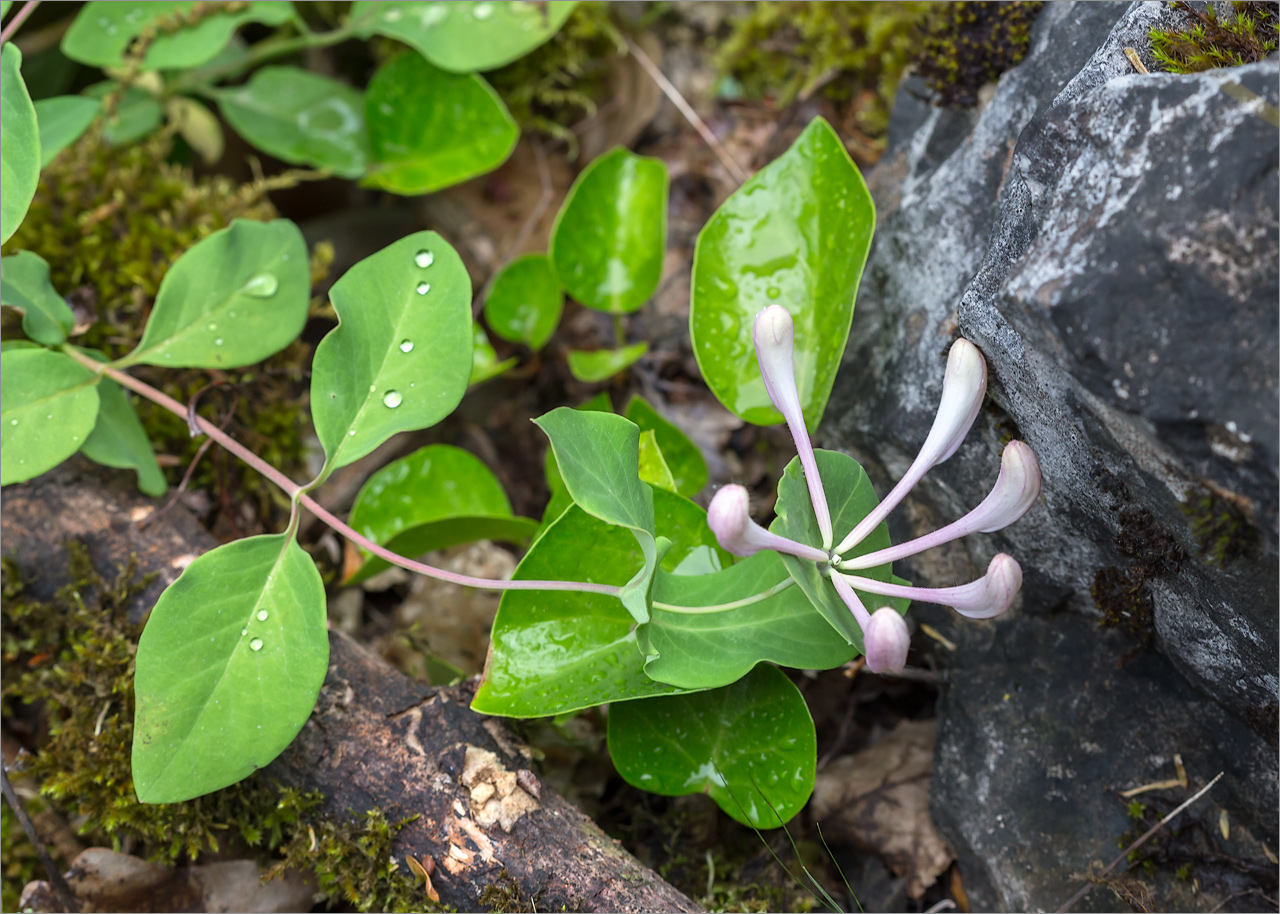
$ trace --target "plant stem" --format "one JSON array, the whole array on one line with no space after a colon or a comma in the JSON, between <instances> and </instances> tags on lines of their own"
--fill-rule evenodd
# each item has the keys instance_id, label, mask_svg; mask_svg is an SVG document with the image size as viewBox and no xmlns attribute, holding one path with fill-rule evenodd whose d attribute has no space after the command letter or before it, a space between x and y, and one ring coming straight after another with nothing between
<instances>
[{"instance_id":1,"label":"plant stem","mask_svg":"<svg viewBox=\"0 0 1280 914\"><path fill-rule=\"evenodd\" d=\"M298 484L210 422L196 414L194 421L199 430L282 489L292 501L303 506L345 538L383 560L420 574L469 587L501 591L514 590L574 591L616 596L622 591L618 586L587 582L545 580L503 581L479 578L447 571L419 562L408 559L382 547L357 532L318 503L305 492L305 487ZM105 376L186 420L191 418L186 408L172 397L124 372L98 362L68 344L62 348L64 352L90 370Z\"/></svg>"},{"instance_id":2,"label":"plant stem","mask_svg":"<svg viewBox=\"0 0 1280 914\"><path fill-rule=\"evenodd\" d=\"M267 61L302 50L332 46L354 36L348 26L325 33L308 32L292 38L268 40L253 46L249 53L244 57L217 68L196 72L175 80L166 90L169 95L190 91L198 85L235 77Z\"/></svg>"},{"instance_id":3,"label":"plant stem","mask_svg":"<svg viewBox=\"0 0 1280 914\"><path fill-rule=\"evenodd\" d=\"M29 0L24 5L14 16L0 34L0 43L10 40L24 21L27 19L39 4L40 0Z\"/></svg>"},{"instance_id":4,"label":"plant stem","mask_svg":"<svg viewBox=\"0 0 1280 914\"><path fill-rule=\"evenodd\" d=\"M784 580L760 593L738 600L726 603L697 607L678 606L657 601L653 601L653 608L675 613L693 615L719 613L733 610L765 600L787 589L794 584L794 579L789 577Z\"/></svg>"}]
</instances>

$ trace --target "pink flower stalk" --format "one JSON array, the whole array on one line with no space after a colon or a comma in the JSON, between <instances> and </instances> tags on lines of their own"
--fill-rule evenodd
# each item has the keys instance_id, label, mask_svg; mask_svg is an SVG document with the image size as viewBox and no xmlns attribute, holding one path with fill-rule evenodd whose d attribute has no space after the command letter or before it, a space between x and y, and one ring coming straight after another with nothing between
<instances>
[{"instance_id":1,"label":"pink flower stalk","mask_svg":"<svg viewBox=\"0 0 1280 914\"><path fill-rule=\"evenodd\" d=\"M1000 472L993 489L980 505L962 518L932 533L901 544L841 561L838 567L844 571L866 569L901 559L976 532L991 533L1004 528L1021 518L1037 499L1041 488L1041 472L1031 448L1019 440L1007 444L1002 456Z\"/></svg>"},{"instance_id":2,"label":"pink flower stalk","mask_svg":"<svg viewBox=\"0 0 1280 914\"><path fill-rule=\"evenodd\" d=\"M982 619L995 617L1007 611L1021 586L1022 572L1017 562L1007 554L1001 553L992 558L984 577L962 586L935 589L893 584L832 571L832 580L842 579L854 588L870 593L894 597L901 597L948 606L967 617Z\"/></svg>"},{"instance_id":3,"label":"pink flower stalk","mask_svg":"<svg viewBox=\"0 0 1280 914\"><path fill-rule=\"evenodd\" d=\"M723 487L715 494L708 508L707 522L721 547L732 554L745 557L764 549L785 553L816 562L827 562L827 553L814 547L796 542L768 531L752 520L749 513L749 494L741 485L731 484Z\"/></svg>"},{"instance_id":4,"label":"pink flower stalk","mask_svg":"<svg viewBox=\"0 0 1280 914\"><path fill-rule=\"evenodd\" d=\"M847 581L837 574L833 574L831 579L838 593L850 609L863 632L865 656L868 668L877 673L900 672L905 666L910 644L910 633L903 618L892 607L882 607L871 615Z\"/></svg>"},{"instance_id":5,"label":"pink flower stalk","mask_svg":"<svg viewBox=\"0 0 1280 914\"><path fill-rule=\"evenodd\" d=\"M824 549L830 550L833 540L833 530L828 504L805 423L795 378L794 363L794 325L790 313L780 305L770 305L757 315L752 332L759 365L769 397L784 418L794 440L808 486Z\"/></svg>"},{"instance_id":6,"label":"pink flower stalk","mask_svg":"<svg viewBox=\"0 0 1280 914\"><path fill-rule=\"evenodd\" d=\"M869 535L900 502L928 470L949 458L959 447L976 417L985 394L987 373L985 361L976 346L964 339L959 339L951 346L939 407L932 427L920 452L906 473L885 499L853 529L835 549L836 554L847 552Z\"/></svg>"}]
</instances>

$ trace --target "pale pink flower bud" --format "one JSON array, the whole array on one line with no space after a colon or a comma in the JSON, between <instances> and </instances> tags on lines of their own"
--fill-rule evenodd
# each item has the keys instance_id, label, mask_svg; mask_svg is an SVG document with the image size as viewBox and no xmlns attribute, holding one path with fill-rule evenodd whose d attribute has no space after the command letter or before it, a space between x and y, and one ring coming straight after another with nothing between
<instances>
[{"instance_id":1,"label":"pale pink flower bud","mask_svg":"<svg viewBox=\"0 0 1280 914\"><path fill-rule=\"evenodd\" d=\"M874 673L899 673L905 666L910 644L910 633L902 616L891 607L882 607L871 615L869 623L864 630L864 651L867 667Z\"/></svg>"},{"instance_id":2,"label":"pale pink flower bud","mask_svg":"<svg viewBox=\"0 0 1280 914\"><path fill-rule=\"evenodd\" d=\"M715 494L708 508L707 522L721 547L732 554L745 557L765 549L789 554L817 562L826 562L828 556L823 550L793 541L773 533L760 526L750 517L748 491L740 485L732 484L723 487Z\"/></svg>"},{"instance_id":3,"label":"pale pink flower bud","mask_svg":"<svg viewBox=\"0 0 1280 914\"><path fill-rule=\"evenodd\" d=\"M852 575L833 573L833 581L837 576L857 590L892 597L901 597L948 606L969 618L992 618L1008 610L1022 583L1022 569L1010 555L999 553L990 561L986 575L968 584L947 588L925 588L887 583Z\"/></svg>"}]
</instances>

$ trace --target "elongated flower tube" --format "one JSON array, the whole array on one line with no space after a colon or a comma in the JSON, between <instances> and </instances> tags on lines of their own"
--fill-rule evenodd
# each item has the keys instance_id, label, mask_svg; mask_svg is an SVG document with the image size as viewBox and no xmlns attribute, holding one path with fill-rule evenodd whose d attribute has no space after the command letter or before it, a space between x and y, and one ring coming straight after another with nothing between
<instances>
[{"instance_id":1,"label":"elongated flower tube","mask_svg":"<svg viewBox=\"0 0 1280 914\"><path fill-rule=\"evenodd\" d=\"M1041 475L1039 465L1031 448L1021 441L1011 441L1003 451L999 475L993 489L980 505L959 520L932 533L898 545L845 560L838 565L841 570L848 571L870 568L904 558L970 534L996 532L1020 519L1037 499L1041 488Z\"/></svg>"},{"instance_id":2,"label":"elongated flower tube","mask_svg":"<svg viewBox=\"0 0 1280 914\"><path fill-rule=\"evenodd\" d=\"M948 606L967 617L982 619L995 617L1007 611L1020 587L1022 580L1021 568L1011 556L1001 553L993 557L984 576L968 584L954 587L933 589L887 583L834 571L831 579L841 578L852 587L865 592L894 597L901 597Z\"/></svg>"},{"instance_id":3,"label":"elongated flower tube","mask_svg":"<svg viewBox=\"0 0 1280 914\"><path fill-rule=\"evenodd\" d=\"M749 496L747 490L740 485L732 484L723 487L715 494L708 508L707 521L721 547L732 554L745 557L764 549L785 553L816 562L826 562L828 557L826 552L815 547L796 542L768 531L752 520L749 513Z\"/></svg>"},{"instance_id":4,"label":"elongated flower tube","mask_svg":"<svg viewBox=\"0 0 1280 914\"><path fill-rule=\"evenodd\" d=\"M958 339L950 349L938 412L926 440L914 462L886 498L849 533L834 551L839 554L846 552L870 534L901 501L928 470L949 458L959 447L976 417L986 391L987 371L985 361L976 346L964 339Z\"/></svg>"},{"instance_id":5,"label":"elongated flower tube","mask_svg":"<svg viewBox=\"0 0 1280 914\"><path fill-rule=\"evenodd\" d=\"M753 329L753 338L759 365L769 397L784 418L794 440L808 486L824 549L830 549L833 541L833 530L828 504L805 423L794 372L794 325L790 313L780 305L770 305L757 315Z\"/></svg>"},{"instance_id":6,"label":"elongated flower tube","mask_svg":"<svg viewBox=\"0 0 1280 914\"><path fill-rule=\"evenodd\" d=\"M850 609L863 632L864 650L868 668L877 673L888 673L901 671L905 666L910 643L910 633L903 618L891 607L883 607L871 615L847 581L837 574L833 574L831 580L841 598Z\"/></svg>"}]
</instances>

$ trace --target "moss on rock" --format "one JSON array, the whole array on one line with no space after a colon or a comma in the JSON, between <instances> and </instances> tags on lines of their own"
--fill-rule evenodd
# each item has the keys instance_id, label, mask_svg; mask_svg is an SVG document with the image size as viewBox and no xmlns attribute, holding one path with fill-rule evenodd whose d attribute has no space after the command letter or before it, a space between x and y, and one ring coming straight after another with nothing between
<instances>
[{"instance_id":1,"label":"moss on rock","mask_svg":"<svg viewBox=\"0 0 1280 914\"><path fill-rule=\"evenodd\" d=\"M1012 2L964 2L944 4L929 24L918 60L919 72L934 93L938 104L945 106L971 106L977 103L980 88L1020 62L1029 49L1031 27L1044 3L1016 0Z\"/></svg>"},{"instance_id":2,"label":"moss on rock","mask_svg":"<svg viewBox=\"0 0 1280 914\"><path fill-rule=\"evenodd\" d=\"M1209 3L1203 12L1180 0L1169 5L1183 14L1186 24L1180 29L1151 29L1150 36L1153 55L1158 65L1168 72L1182 74L1259 62L1278 49L1277 19L1280 14L1280 4L1272 2L1232 2L1221 12L1217 4Z\"/></svg>"}]
</instances>

